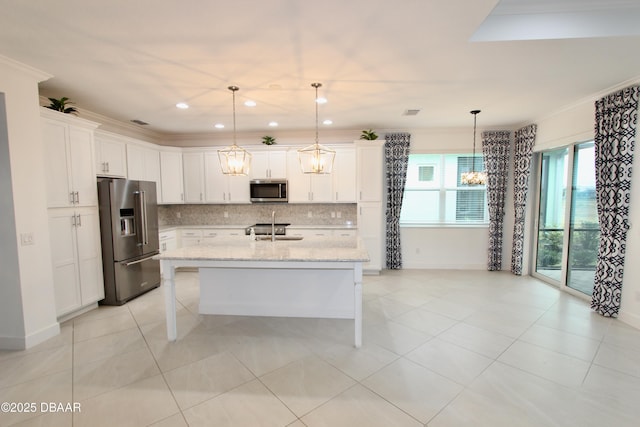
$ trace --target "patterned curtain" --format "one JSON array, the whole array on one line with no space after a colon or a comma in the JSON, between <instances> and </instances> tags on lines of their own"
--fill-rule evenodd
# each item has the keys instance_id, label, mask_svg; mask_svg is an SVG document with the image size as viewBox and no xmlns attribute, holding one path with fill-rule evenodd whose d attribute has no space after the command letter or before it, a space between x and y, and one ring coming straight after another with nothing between
<instances>
[{"instance_id":1,"label":"patterned curtain","mask_svg":"<svg viewBox=\"0 0 640 427\"><path fill-rule=\"evenodd\" d=\"M635 86L627 88L604 97L595 103L595 157L596 179L596 196L600 234L599 248L591 307L597 312L608 317L616 317L619 312L625 255L626 239L629 224L628 219L629 211L633 153L636 133L639 87Z\"/></svg>"},{"instance_id":2,"label":"patterned curtain","mask_svg":"<svg viewBox=\"0 0 640 427\"><path fill-rule=\"evenodd\" d=\"M396 133L385 135L386 142L384 146L386 171L387 195L386 220L386 267L389 269L402 269L402 260L400 236L400 226L399 222L405 184L410 144L410 134L406 133Z\"/></svg>"},{"instance_id":3,"label":"patterned curtain","mask_svg":"<svg viewBox=\"0 0 640 427\"><path fill-rule=\"evenodd\" d=\"M513 234L512 256L511 261L511 272L516 275L522 275L524 235L526 205L532 156L532 150L535 140L537 127L534 123L515 131L515 137L514 160L514 200L515 218Z\"/></svg>"},{"instance_id":4,"label":"patterned curtain","mask_svg":"<svg viewBox=\"0 0 640 427\"><path fill-rule=\"evenodd\" d=\"M487 176L487 200L489 215L489 232L488 271L500 271L502 266L503 221L504 217L505 199L507 184L510 135L510 131L484 131L482 135L483 154Z\"/></svg>"}]
</instances>

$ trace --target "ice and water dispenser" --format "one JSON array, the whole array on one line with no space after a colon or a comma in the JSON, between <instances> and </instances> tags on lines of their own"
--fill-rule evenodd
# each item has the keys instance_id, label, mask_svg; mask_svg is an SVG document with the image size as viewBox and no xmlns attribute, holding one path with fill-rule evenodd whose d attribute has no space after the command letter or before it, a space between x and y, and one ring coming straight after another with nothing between
<instances>
[{"instance_id":1,"label":"ice and water dispenser","mask_svg":"<svg viewBox=\"0 0 640 427\"><path fill-rule=\"evenodd\" d=\"M134 209L120 209L120 214L121 236L132 236L136 234L135 225Z\"/></svg>"}]
</instances>

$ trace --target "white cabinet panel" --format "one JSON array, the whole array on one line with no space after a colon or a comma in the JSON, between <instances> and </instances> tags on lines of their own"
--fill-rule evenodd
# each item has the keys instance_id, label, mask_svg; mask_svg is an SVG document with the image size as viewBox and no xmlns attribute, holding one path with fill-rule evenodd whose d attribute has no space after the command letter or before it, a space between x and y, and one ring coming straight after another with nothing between
<instances>
[{"instance_id":1,"label":"white cabinet panel","mask_svg":"<svg viewBox=\"0 0 640 427\"><path fill-rule=\"evenodd\" d=\"M194 152L182 153L184 177L184 199L185 203L204 203L205 199L204 153L200 152L195 153Z\"/></svg>"},{"instance_id":2,"label":"white cabinet panel","mask_svg":"<svg viewBox=\"0 0 640 427\"><path fill-rule=\"evenodd\" d=\"M161 151L160 154L161 178L161 189L162 199L161 203L168 204L178 204L184 202L182 153L170 151Z\"/></svg>"},{"instance_id":3,"label":"white cabinet panel","mask_svg":"<svg viewBox=\"0 0 640 427\"><path fill-rule=\"evenodd\" d=\"M217 152L207 152L204 154L205 172L205 200L209 203L249 203L250 199L249 192L249 176L229 176L222 173Z\"/></svg>"},{"instance_id":4,"label":"white cabinet panel","mask_svg":"<svg viewBox=\"0 0 640 427\"><path fill-rule=\"evenodd\" d=\"M273 179L287 179L287 152L283 150L266 150L264 151L252 151L252 162L250 175L252 179L268 178Z\"/></svg>"},{"instance_id":5,"label":"white cabinet panel","mask_svg":"<svg viewBox=\"0 0 640 427\"><path fill-rule=\"evenodd\" d=\"M103 283L98 208L64 209L49 209L49 224L51 240L57 315L61 316L77 310L83 307L94 303L104 298L104 287Z\"/></svg>"},{"instance_id":6,"label":"white cabinet panel","mask_svg":"<svg viewBox=\"0 0 640 427\"><path fill-rule=\"evenodd\" d=\"M358 201L365 202L378 202L382 201L384 179L383 162L383 147L384 141L368 141L365 143L356 143L357 157L357 175Z\"/></svg>"},{"instance_id":7,"label":"white cabinet panel","mask_svg":"<svg viewBox=\"0 0 640 427\"><path fill-rule=\"evenodd\" d=\"M95 135L96 151L96 170L98 176L117 177L121 177L126 178L127 169L126 156L126 144L119 135L100 131L97 131Z\"/></svg>"},{"instance_id":8,"label":"white cabinet panel","mask_svg":"<svg viewBox=\"0 0 640 427\"><path fill-rule=\"evenodd\" d=\"M356 156L355 149L350 148L344 149L337 149L336 157L334 163L333 183L334 195L334 201L340 203L356 203L356 182L357 178L356 171Z\"/></svg>"},{"instance_id":9,"label":"white cabinet panel","mask_svg":"<svg viewBox=\"0 0 640 427\"><path fill-rule=\"evenodd\" d=\"M288 194L289 202L296 203L329 203L333 201L333 180L331 174L322 175L314 174L304 174L299 167L297 151L293 150L287 153L288 167Z\"/></svg>"},{"instance_id":10,"label":"white cabinet panel","mask_svg":"<svg viewBox=\"0 0 640 427\"><path fill-rule=\"evenodd\" d=\"M159 151L152 148L140 146L133 144L127 144L126 150L127 152L127 175L129 179L156 182L158 198L161 196L160 180L161 182Z\"/></svg>"},{"instance_id":11,"label":"white cabinet panel","mask_svg":"<svg viewBox=\"0 0 640 427\"><path fill-rule=\"evenodd\" d=\"M94 130L98 124L59 113L42 111L42 132L44 145L47 185L47 193L48 207L91 206L97 205L97 193L94 163Z\"/></svg>"}]
</instances>

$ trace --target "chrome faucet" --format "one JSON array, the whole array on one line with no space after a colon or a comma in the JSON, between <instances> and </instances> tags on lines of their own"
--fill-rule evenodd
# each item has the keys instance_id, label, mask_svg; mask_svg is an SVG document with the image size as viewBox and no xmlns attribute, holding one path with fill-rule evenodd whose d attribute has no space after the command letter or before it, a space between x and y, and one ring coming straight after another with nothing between
<instances>
[{"instance_id":1,"label":"chrome faucet","mask_svg":"<svg viewBox=\"0 0 640 427\"><path fill-rule=\"evenodd\" d=\"M271 240L273 242L275 242L275 213L276 215L275 209L273 212L272 210L272 215Z\"/></svg>"}]
</instances>

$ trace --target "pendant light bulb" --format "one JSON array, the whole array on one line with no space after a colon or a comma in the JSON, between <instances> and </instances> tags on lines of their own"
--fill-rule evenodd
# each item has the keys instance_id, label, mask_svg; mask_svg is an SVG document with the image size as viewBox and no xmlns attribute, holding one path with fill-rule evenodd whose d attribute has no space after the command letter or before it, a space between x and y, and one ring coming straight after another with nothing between
<instances>
[{"instance_id":1,"label":"pendant light bulb","mask_svg":"<svg viewBox=\"0 0 640 427\"><path fill-rule=\"evenodd\" d=\"M473 136L473 145L472 164L470 172L465 172L461 174L461 184L468 185L485 185L487 180L486 172L480 171L475 171L475 161L476 139L476 134L477 116L482 110L473 110L469 112L474 115Z\"/></svg>"},{"instance_id":2,"label":"pendant light bulb","mask_svg":"<svg viewBox=\"0 0 640 427\"><path fill-rule=\"evenodd\" d=\"M336 152L319 144L318 109L318 88L323 85L320 83L312 83L311 85L315 90L315 96L314 100L315 108L315 143L307 147L298 150L298 157L302 172L306 174L331 174Z\"/></svg>"},{"instance_id":3,"label":"pendant light bulb","mask_svg":"<svg viewBox=\"0 0 640 427\"><path fill-rule=\"evenodd\" d=\"M236 143L236 121L235 98L235 92L240 89L236 86L229 86L228 89L232 92L233 98L233 136L232 145L218 151L219 162L223 174L234 176L245 176L249 174L252 155L246 150L240 147Z\"/></svg>"}]
</instances>

